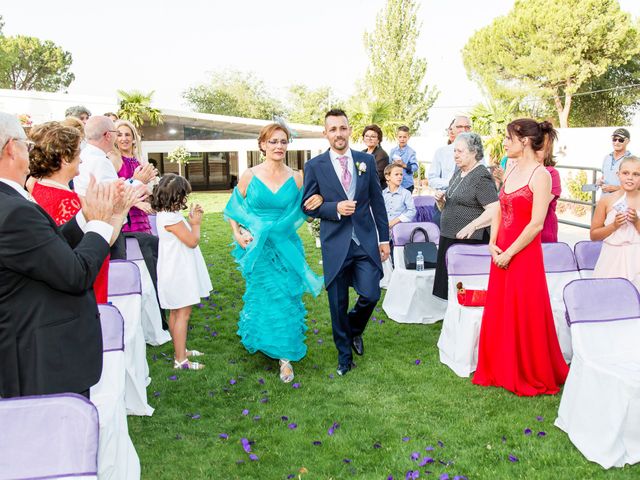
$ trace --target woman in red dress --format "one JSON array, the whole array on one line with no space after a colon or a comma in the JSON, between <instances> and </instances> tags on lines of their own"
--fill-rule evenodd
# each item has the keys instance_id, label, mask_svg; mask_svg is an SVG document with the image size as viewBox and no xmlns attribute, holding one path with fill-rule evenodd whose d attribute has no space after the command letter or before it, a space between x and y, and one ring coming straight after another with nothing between
<instances>
[{"instance_id":1,"label":"woman in red dress","mask_svg":"<svg viewBox=\"0 0 640 480\"><path fill-rule=\"evenodd\" d=\"M506 176L499 198L501 207L492 224L489 248L493 258L480 335L478 366L472 381L475 385L500 386L520 396L528 396L557 393L568 375L568 367L561 354L554 323L544 269L541 242L541 234L549 203L552 199L550 174L536 159L536 152L542 149L547 135L556 133L549 121L540 123L530 119L520 119L508 124L505 145L509 157L518 159Z\"/></svg>"},{"instance_id":2,"label":"woman in red dress","mask_svg":"<svg viewBox=\"0 0 640 480\"><path fill-rule=\"evenodd\" d=\"M80 161L80 143L82 136L78 129L55 122L49 122L32 128L30 132L30 138L35 142L35 146L30 155L30 171L35 181L29 182L28 186L34 199L53 218L57 225L62 225L74 217L82 207L79 196L69 188L69 183L78 173ZM107 303L109 255L105 260L94 284L94 291L97 303ZM128 210L128 205L121 205L124 209L114 216L111 223L114 227L113 241L117 237ZM130 196L124 202L131 201Z\"/></svg>"}]
</instances>

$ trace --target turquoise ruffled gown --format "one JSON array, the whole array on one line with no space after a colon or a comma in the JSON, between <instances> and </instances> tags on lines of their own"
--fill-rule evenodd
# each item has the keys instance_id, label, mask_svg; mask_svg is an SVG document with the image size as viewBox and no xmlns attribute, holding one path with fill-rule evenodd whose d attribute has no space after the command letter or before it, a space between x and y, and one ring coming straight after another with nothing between
<instances>
[{"instance_id":1,"label":"turquoise ruffled gown","mask_svg":"<svg viewBox=\"0 0 640 480\"><path fill-rule=\"evenodd\" d=\"M317 297L324 281L311 270L305 259L302 243L296 232L306 219L301 209L302 189L298 189L292 176L274 194L258 177L253 176L247 188L245 199L235 188L224 210L225 219L231 218L247 229L254 238L245 250L236 243L232 253L246 282L246 290L243 298L244 306L240 313L237 333L246 349L251 353L259 351L274 359L301 360L306 354L306 310L302 301L303 293L308 292Z\"/></svg>"}]
</instances>

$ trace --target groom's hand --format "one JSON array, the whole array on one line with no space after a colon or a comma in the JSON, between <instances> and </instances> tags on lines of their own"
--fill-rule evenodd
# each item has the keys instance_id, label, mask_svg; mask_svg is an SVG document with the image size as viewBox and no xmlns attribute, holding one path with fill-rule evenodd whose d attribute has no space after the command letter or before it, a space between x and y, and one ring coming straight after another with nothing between
<instances>
[{"instance_id":1,"label":"groom's hand","mask_svg":"<svg viewBox=\"0 0 640 480\"><path fill-rule=\"evenodd\" d=\"M342 216L349 216L354 213L356 209L356 205L357 201L348 200L344 200L337 204L337 212Z\"/></svg>"},{"instance_id":2,"label":"groom's hand","mask_svg":"<svg viewBox=\"0 0 640 480\"><path fill-rule=\"evenodd\" d=\"M385 261L389 258L390 254L390 248L389 243L384 243L379 245L379 249L382 263L383 262Z\"/></svg>"}]
</instances>

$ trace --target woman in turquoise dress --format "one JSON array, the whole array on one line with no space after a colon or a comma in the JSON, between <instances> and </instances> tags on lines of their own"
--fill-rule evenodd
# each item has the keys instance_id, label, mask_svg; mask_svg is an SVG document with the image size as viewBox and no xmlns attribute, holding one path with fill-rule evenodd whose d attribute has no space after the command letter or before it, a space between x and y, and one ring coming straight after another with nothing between
<instances>
[{"instance_id":1,"label":"woman in turquoise dress","mask_svg":"<svg viewBox=\"0 0 640 480\"><path fill-rule=\"evenodd\" d=\"M295 172L285 164L290 135L286 128L278 124L269 124L263 128L258 139L259 147L265 158L261 164L246 171L241 177L224 211L225 218L231 224L236 245L232 253L247 284L243 298L244 306L240 313L238 333L245 348L252 354L258 351L280 361L280 379L287 383L293 380L294 372L290 362L302 359L306 354L306 312L302 299L303 293L307 292L317 296L322 288L323 279L312 272L305 259L302 243L296 232L306 218L301 209L302 195L302 177L299 172ZM305 205L308 209L318 208L322 203L322 197L318 195L310 198Z\"/></svg>"}]
</instances>

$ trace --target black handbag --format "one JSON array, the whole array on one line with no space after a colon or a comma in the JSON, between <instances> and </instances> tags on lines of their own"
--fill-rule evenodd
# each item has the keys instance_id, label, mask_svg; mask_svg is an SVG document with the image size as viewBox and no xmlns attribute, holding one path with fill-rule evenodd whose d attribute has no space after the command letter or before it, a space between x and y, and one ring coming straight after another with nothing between
<instances>
[{"instance_id":1,"label":"black handbag","mask_svg":"<svg viewBox=\"0 0 640 480\"><path fill-rule=\"evenodd\" d=\"M404 245L404 258L405 268L409 270L416 270L416 258L419 251L422 252L424 259L424 268L429 269L436 268L437 256L437 247L434 242L430 242L427 232L422 227L417 227L412 230L408 243ZM414 238L417 232L422 233L425 241L421 242L414 241Z\"/></svg>"}]
</instances>

